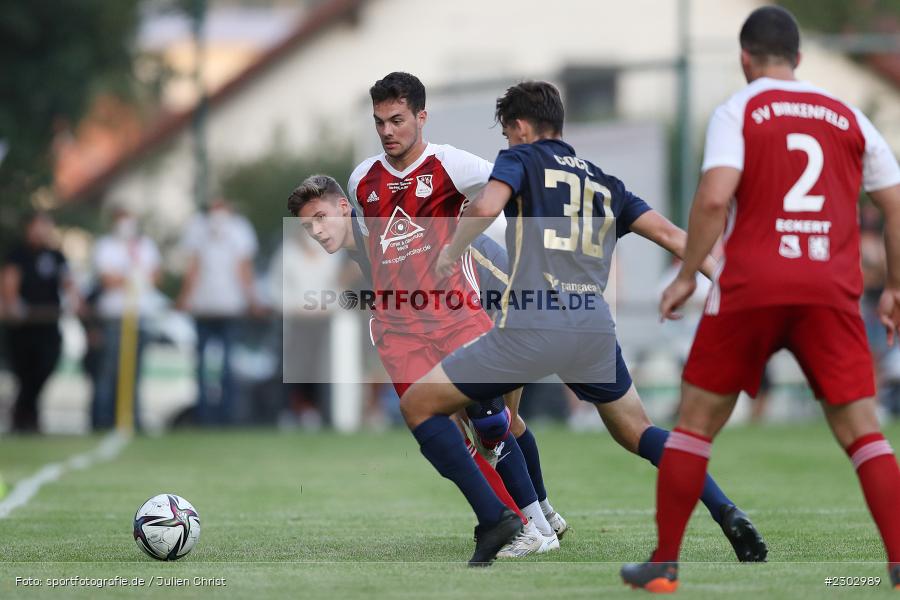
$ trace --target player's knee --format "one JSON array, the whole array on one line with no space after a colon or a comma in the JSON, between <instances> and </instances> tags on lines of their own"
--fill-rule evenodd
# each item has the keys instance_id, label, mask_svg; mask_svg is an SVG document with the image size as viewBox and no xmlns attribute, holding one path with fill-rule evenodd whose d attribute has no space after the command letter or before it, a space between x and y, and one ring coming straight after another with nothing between
<instances>
[{"instance_id":1,"label":"player's knee","mask_svg":"<svg viewBox=\"0 0 900 600\"><path fill-rule=\"evenodd\" d=\"M525 431L527 427L525 422L520 415L516 414L511 420L510 427L510 432L517 438L521 436Z\"/></svg>"},{"instance_id":2,"label":"player's knee","mask_svg":"<svg viewBox=\"0 0 900 600\"><path fill-rule=\"evenodd\" d=\"M473 403L465 410L474 428L483 442L488 445L495 444L502 440L510 430L510 415L509 411L502 402Z\"/></svg>"},{"instance_id":3,"label":"player's knee","mask_svg":"<svg viewBox=\"0 0 900 600\"><path fill-rule=\"evenodd\" d=\"M641 436L647 427L643 423L627 422L623 423L619 422L605 422L607 429L613 439L622 447L632 453L638 454L640 440Z\"/></svg>"},{"instance_id":4,"label":"player's knee","mask_svg":"<svg viewBox=\"0 0 900 600\"><path fill-rule=\"evenodd\" d=\"M406 391L400 399L399 406L401 414L409 428L413 429L428 417L424 415L422 403L417 400L418 391L416 386L412 386Z\"/></svg>"},{"instance_id":5,"label":"player's knee","mask_svg":"<svg viewBox=\"0 0 900 600\"><path fill-rule=\"evenodd\" d=\"M877 416L877 401L873 398L869 398L842 405L833 405L823 404L826 417L835 437L840 445L845 448L864 435L879 432L880 428Z\"/></svg>"},{"instance_id":6,"label":"player's knee","mask_svg":"<svg viewBox=\"0 0 900 600\"><path fill-rule=\"evenodd\" d=\"M707 391L683 381L682 388L682 397L677 424L678 428L710 438L715 437L728 420L736 402L738 394L720 394Z\"/></svg>"}]
</instances>

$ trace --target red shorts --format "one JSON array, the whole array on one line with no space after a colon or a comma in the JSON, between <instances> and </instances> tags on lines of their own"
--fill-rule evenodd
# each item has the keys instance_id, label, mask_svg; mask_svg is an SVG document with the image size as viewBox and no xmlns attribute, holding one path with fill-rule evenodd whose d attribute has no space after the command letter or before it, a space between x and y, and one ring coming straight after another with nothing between
<instances>
[{"instance_id":1,"label":"red shorts","mask_svg":"<svg viewBox=\"0 0 900 600\"><path fill-rule=\"evenodd\" d=\"M817 397L832 405L844 404L875 395L874 371L863 322L859 315L821 305L793 305L756 308L715 315L704 315L701 320L683 374L684 381L710 392L728 394L744 391L753 396L757 395L765 366L770 356L784 347L793 353Z\"/></svg>"},{"instance_id":2,"label":"red shorts","mask_svg":"<svg viewBox=\"0 0 900 600\"><path fill-rule=\"evenodd\" d=\"M492 322L485 312L479 312L462 322L455 322L443 328L424 333L406 333L390 330L384 331L380 338L374 340L382 363L393 383L398 395L402 396L409 387L460 346L480 336L492 328Z\"/></svg>"}]
</instances>

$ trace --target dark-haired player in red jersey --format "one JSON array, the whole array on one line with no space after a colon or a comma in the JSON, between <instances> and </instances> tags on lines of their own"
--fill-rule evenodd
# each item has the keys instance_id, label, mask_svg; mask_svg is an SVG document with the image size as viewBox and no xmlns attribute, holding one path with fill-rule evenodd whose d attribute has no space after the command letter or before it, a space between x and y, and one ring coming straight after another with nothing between
<instances>
[{"instance_id":1,"label":"dark-haired player in red jersey","mask_svg":"<svg viewBox=\"0 0 900 600\"><path fill-rule=\"evenodd\" d=\"M372 338L383 364L401 397L408 387L457 348L477 338L493 326L480 303L473 259L466 254L448 278L437 278L432 269L439 252L452 235L465 202L475 196L487 183L492 163L451 146L426 143L422 132L427 118L424 86L414 75L394 71L378 81L370 88L374 121L384 152L362 162L352 173L347 190L368 240L368 250L374 292L378 294L371 326ZM545 500L540 501L527 467L538 454L535 444L517 443L524 435L534 442L527 431L515 437L509 417L499 433L489 432L493 442L503 442L502 459L496 467L516 504L528 520L526 529L504 553L509 557L559 548L557 534L565 531L566 523ZM452 478L457 485L477 485L480 478L492 475L476 454L465 464L466 475ZM475 502L472 506L480 523L496 521L495 504ZM497 406L478 413L468 413L475 429L494 420L480 417L494 416ZM413 431L424 452L454 452L456 448L438 448ZM500 518L504 528L519 529L520 523L509 510ZM519 390L506 403L517 406ZM522 449L531 453L527 460Z\"/></svg>"},{"instance_id":2,"label":"dark-haired player in red jersey","mask_svg":"<svg viewBox=\"0 0 900 600\"><path fill-rule=\"evenodd\" d=\"M652 591L669 592L677 589L677 559L686 524L701 492L713 439L730 416L740 390L755 395L766 361L775 351L785 347L795 355L821 404L834 436L850 457L886 549L892 586L900 587L900 471L892 449L878 429L872 363L859 310L861 281L857 205L860 184L884 215L888 281L878 309L891 341L900 322L900 169L886 142L862 113L815 86L795 79L794 71L800 60L798 27L791 13L771 5L752 12L740 32L741 63L748 85L715 110L708 129L702 175L691 211L685 260L677 279L663 292L659 310L665 318L678 318L676 311L694 292L696 271L724 229L724 254L683 374L682 398L677 427L668 438L660 465L657 488L658 544L648 562L628 564L621 571L626 583Z\"/></svg>"}]
</instances>

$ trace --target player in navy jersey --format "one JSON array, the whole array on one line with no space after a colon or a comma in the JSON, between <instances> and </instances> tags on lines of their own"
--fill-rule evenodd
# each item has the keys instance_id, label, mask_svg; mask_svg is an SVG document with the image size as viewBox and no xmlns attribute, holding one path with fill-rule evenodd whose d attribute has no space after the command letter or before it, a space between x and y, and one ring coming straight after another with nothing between
<instances>
[{"instance_id":1,"label":"player in navy jersey","mask_svg":"<svg viewBox=\"0 0 900 600\"><path fill-rule=\"evenodd\" d=\"M602 294L607 282L612 254L617 238L632 230L681 257L685 246L685 233L628 191L619 180L603 173L598 167L577 157L572 147L561 140L563 109L557 90L546 82L527 82L511 87L497 102L497 117L511 148L500 152L484 193L466 209L452 242L442 250L435 271L445 275L469 244L504 210L507 218L507 246L510 257L509 283L500 300L494 329L448 356L401 397L401 410L411 430L436 429L451 414L472 402L492 397L551 374L557 374L581 399L594 403L615 441L657 465L669 432L652 425L644 411L616 342L614 322ZM711 478L706 479L703 498L742 561L764 561L767 548L747 516L726 497ZM708 257L703 272L709 276L715 261ZM491 491L485 487L474 492L487 496ZM453 471L444 464L442 472Z\"/></svg>"}]
</instances>

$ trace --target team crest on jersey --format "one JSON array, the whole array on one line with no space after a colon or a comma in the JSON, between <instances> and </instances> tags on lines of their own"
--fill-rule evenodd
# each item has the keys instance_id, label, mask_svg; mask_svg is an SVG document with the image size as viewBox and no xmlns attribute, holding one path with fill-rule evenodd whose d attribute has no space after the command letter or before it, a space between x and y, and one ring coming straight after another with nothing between
<instances>
[{"instance_id":1,"label":"team crest on jersey","mask_svg":"<svg viewBox=\"0 0 900 600\"><path fill-rule=\"evenodd\" d=\"M416 184L415 195L418 197L425 198L430 196L433 191L433 175L429 174L430 175L420 175L416 177Z\"/></svg>"},{"instance_id":2,"label":"team crest on jersey","mask_svg":"<svg viewBox=\"0 0 900 600\"><path fill-rule=\"evenodd\" d=\"M828 261L830 258L830 245L828 236L810 236L808 240L808 246L809 256L811 260L820 261Z\"/></svg>"},{"instance_id":3,"label":"team crest on jersey","mask_svg":"<svg viewBox=\"0 0 900 600\"><path fill-rule=\"evenodd\" d=\"M411 218L400 206L396 206L385 228L384 232L380 237L380 242L383 254L389 246L402 252L406 250L411 242L424 236L424 228L415 223Z\"/></svg>"}]
</instances>

